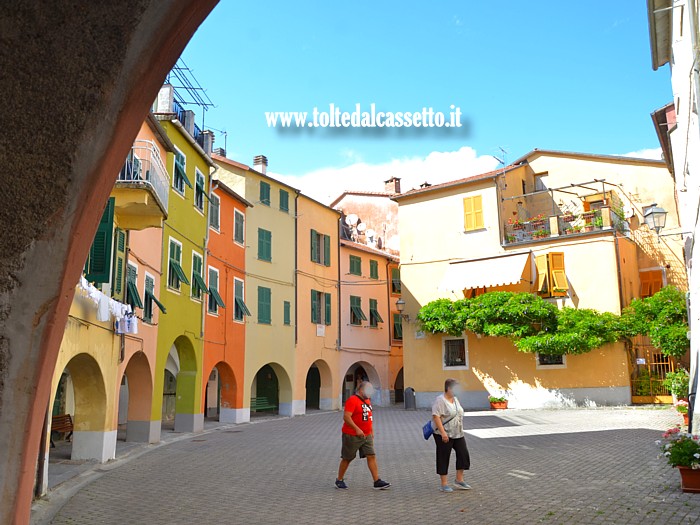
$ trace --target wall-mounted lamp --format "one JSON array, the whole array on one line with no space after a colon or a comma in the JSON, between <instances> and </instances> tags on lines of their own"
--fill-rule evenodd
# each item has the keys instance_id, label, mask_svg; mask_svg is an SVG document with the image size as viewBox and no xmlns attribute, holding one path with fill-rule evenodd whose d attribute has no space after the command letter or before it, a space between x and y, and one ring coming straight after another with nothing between
<instances>
[{"instance_id":1,"label":"wall-mounted lamp","mask_svg":"<svg viewBox=\"0 0 700 525\"><path fill-rule=\"evenodd\" d=\"M644 212L644 222L649 228L657 233L657 239L660 235L660 231L665 227L667 212L666 210L658 206L657 203L652 203Z\"/></svg>"},{"instance_id":2,"label":"wall-mounted lamp","mask_svg":"<svg viewBox=\"0 0 700 525\"><path fill-rule=\"evenodd\" d=\"M405 301L401 298L400 298L395 302L396 309L399 313L401 315L402 319L408 322L410 321L410 317L408 314L404 314L405 306L406 305Z\"/></svg>"}]
</instances>

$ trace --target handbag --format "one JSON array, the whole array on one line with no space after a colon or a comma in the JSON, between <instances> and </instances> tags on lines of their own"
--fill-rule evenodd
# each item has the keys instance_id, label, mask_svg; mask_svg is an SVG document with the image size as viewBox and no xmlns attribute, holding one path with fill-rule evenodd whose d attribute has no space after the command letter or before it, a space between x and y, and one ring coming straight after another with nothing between
<instances>
[{"instance_id":1,"label":"handbag","mask_svg":"<svg viewBox=\"0 0 700 525\"><path fill-rule=\"evenodd\" d=\"M432 427L432 419L426 423L422 428L424 440L428 440L430 437L434 432L433 428ZM443 422L443 427L458 415L456 413L455 415L451 417L447 420Z\"/></svg>"}]
</instances>

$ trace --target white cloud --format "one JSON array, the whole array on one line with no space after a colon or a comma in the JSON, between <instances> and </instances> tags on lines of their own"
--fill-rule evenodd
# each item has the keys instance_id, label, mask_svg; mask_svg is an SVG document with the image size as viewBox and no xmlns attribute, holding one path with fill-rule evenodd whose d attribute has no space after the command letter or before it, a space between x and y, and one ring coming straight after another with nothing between
<instances>
[{"instance_id":1,"label":"white cloud","mask_svg":"<svg viewBox=\"0 0 700 525\"><path fill-rule=\"evenodd\" d=\"M658 160L662 160L662 151L661 146L657 148L651 148L643 149L624 154L621 156L649 159Z\"/></svg>"},{"instance_id":2,"label":"white cloud","mask_svg":"<svg viewBox=\"0 0 700 525\"><path fill-rule=\"evenodd\" d=\"M370 164L359 160L359 156L354 151L348 158L354 157L358 159L348 166L322 168L300 176L289 176L277 173L270 173L270 175L299 189L307 195L324 203L329 203L346 190L384 191L384 181L394 176L400 177L402 190L406 191L417 187L424 182L435 184L490 171L498 167L498 162L489 155L477 155L476 151L469 147L463 147L456 151L439 152L435 151L423 157L402 158L379 164Z\"/></svg>"}]
</instances>

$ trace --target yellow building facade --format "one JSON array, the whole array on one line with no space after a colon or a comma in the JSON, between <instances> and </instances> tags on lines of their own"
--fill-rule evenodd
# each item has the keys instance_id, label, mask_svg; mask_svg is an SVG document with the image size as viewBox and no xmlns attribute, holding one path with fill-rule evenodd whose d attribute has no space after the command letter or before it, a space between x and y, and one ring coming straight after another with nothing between
<instances>
[{"instance_id":1,"label":"yellow building facade","mask_svg":"<svg viewBox=\"0 0 700 525\"><path fill-rule=\"evenodd\" d=\"M669 284L685 288L681 243L673 237L659 238L644 225L643 215L654 202L668 210L667 231L678 226L672 180L663 163L639 159L534 150L505 169L398 195L402 261L401 268L402 292L408 317L404 331L405 385L415 388L418 406L429 406L448 377L458 378L466 388L461 400L469 407L488 407L488 395L507 394L512 407L565 406L575 404L628 404L633 400L631 386L636 376L634 353L619 342L582 355L568 355L558 358L519 353L508 339L479 337L469 332L456 337L421 332L415 317L422 305L439 298L457 299L495 290L535 292L558 305L618 313L634 298L650 295L654 288Z\"/></svg>"}]
</instances>

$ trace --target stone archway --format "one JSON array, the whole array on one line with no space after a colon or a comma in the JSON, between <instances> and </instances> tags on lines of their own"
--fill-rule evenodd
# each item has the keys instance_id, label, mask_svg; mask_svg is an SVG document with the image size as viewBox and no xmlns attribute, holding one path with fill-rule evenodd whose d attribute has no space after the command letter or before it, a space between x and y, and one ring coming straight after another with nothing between
<instances>
[{"instance_id":1,"label":"stone archway","mask_svg":"<svg viewBox=\"0 0 700 525\"><path fill-rule=\"evenodd\" d=\"M28 523L40 438L51 392L52 377L72 297L103 208L123 160L165 76L217 0L176 0L164 4L155 0L132 0L108 3L87 1L46 3L30 0L0 12L4 43L0 56L0 69L14 73L0 77L0 90L11 103L4 117L5 127L14 131L0 135L0 157L4 163L17 169L4 171L0 196L0 223L14 234L0 236L0 372L0 517L0 523Z\"/></svg>"},{"instance_id":2,"label":"stone archway","mask_svg":"<svg viewBox=\"0 0 700 525\"><path fill-rule=\"evenodd\" d=\"M163 398L163 420L166 424L172 421L172 427L175 432L195 432L203 430L203 415L198 399L198 389L199 389L197 357L192 343L187 336L178 336L172 345L163 370L164 377Z\"/></svg>"},{"instance_id":3,"label":"stone archway","mask_svg":"<svg viewBox=\"0 0 700 525\"><path fill-rule=\"evenodd\" d=\"M373 385L375 389L375 394L372 398L373 404L381 405L381 398L382 386L378 372L373 365L365 361L358 361L351 365L345 373L341 391L343 403L355 392L361 381L366 380L370 381Z\"/></svg>"},{"instance_id":4,"label":"stone archway","mask_svg":"<svg viewBox=\"0 0 700 525\"><path fill-rule=\"evenodd\" d=\"M254 376L251 386L251 416L254 412L255 401L262 397L266 398L270 405L276 405L276 408L268 408L267 410L277 411L282 416L293 416L292 388L290 376L282 365L273 362L262 366Z\"/></svg>"},{"instance_id":5,"label":"stone archway","mask_svg":"<svg viewBox=\"0 0 700 525\"><path fill-rule=\"evenodd\" d=\"M333 410L337 396L334 400L333 394L334 390L331 370L327 363L323 360L319 359L310 366L307 372L305 385L306 389L306 410Z\"/></svg>"},{"instance_id":6,"label":"stone archway","mask_svg":"<svg viewBox=\"0 0 700 525\"><path fill-rule=\"evenodd\" d=\"M232 369L226 362L221 361L212 368L209 375L207 383L205 384L204 409L206 417L215 418L220 422L225 423L235 423L239 421L237 412L239 403L236 393L237 382Z\"/></svg>"},{"instance_id":7,"label":"stone archway","mask_svg":"<svg viewBox=\"0 0 700 525\"><path fill-rule=\"evenodd\" d=\"M120 397L119 414L126 414L126 441L154 443L160 441L160 426L157 421L151 421L151 411L153 391L153 385L151 369L146 355L142 352L137 352L130 359L125 369L123 377L125 385L120 388ZM126 407L121 406L126 402Z\"/></svg>"}]
</instances>

